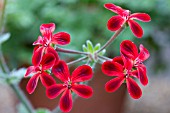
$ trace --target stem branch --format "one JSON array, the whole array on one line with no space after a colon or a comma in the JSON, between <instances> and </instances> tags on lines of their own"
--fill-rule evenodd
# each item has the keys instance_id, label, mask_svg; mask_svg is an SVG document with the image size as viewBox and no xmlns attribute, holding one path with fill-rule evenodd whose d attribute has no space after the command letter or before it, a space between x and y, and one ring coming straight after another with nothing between
<instances>
[{"instance_id":1,"label":"stem branch","mask_svg":"<svg viewBox=\"0 0 170 113\"><path fill-rule=\"evenodd\" d=\"M79 54L88 55L88 53L87 52L83 52L74 50L65 49L57 47L55 50L58 52L68 53L75 54Z\"/></svg>"},{"instance_id":2,"label":"stem branch","mask_svg":"<svg viewBox=\"0 0 170 113\"><path fill-rule=\"evenodd\" d=\"M67 65L71 65L84 60L88 58L87 56L80 58L76 60L72 61L68 63L67 64Z\"/></svg>"}]
</instances>

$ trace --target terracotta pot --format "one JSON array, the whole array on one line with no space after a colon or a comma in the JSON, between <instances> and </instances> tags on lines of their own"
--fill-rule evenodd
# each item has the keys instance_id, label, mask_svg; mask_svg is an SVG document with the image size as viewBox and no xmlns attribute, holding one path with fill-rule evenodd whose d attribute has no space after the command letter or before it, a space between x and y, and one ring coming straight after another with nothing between
<instances>
[{"instance_id":1,"label":"terracotta pot","mask_svg":"<svg viewBox=\"0 0 170 113\"><path fill-rule=\"evenodd\" d=\"M98 65L95 69L94 77L89 83L89 84L93 89L94 93L92 97L89 99L77 98L73 105L73 107L70 113L121 113L121 109L122 109L125 98L126 90L126 86L124 85L120 86L122 87L114 93L107 93L104 88L106 82L113 78L105 75L101 72L101 65ZM25 92L27 96L28 97L35 108L43 107L47 108L51 110L55 108L58 104L59 97L58 97L55 99L51 100L47 98L45 93L45 89L39 81L38 87L32 95L30 95L26 92ZM24 80L21 84L21 88L25 91L25 88L28 80Z\"/></svg>"}]
</instances>

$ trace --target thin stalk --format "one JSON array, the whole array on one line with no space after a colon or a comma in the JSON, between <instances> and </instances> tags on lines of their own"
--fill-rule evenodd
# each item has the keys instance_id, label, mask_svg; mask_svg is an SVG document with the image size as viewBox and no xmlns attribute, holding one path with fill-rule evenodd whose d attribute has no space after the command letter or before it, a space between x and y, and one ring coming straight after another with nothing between
<instances>
[{"instance_id":1,"label":"thin stalk","mask_svg":"<svg viewBox=\"0 0 170 113\"><path fill-rule=\"evenodd\" d=\"M119 30L115 32L115 34L105 43L106 44L102 46L96 53L99 53L100 52L112 43L113 41L123 30L125 28L124 25L119 29Z\"/></svg>"},{"instance_id":2,"label":"thin stalk","mask_svg":"<svg viewBox=\"0 0 170 113\"><path fill-rule=\"evenodd\" d=\"M83 57L76 60L72 61L68 63L67 64L67 65L71 65L79 62L84 60L88 58L87 56L85 57Z\"/></svg>"},{"instance_id":3,"label":"thin stalk","mask_svg":"<svg viewBox=\"0 0 170 113\"><path fill-rule=\"evenodd\" d=\"M103 56L97 56L101 59L106 60L111 60L113 59Z\"/></svg>"},{"instance_id":4,"label":"thin stalk","mask_svg":"<svg viewBox=\"0 0 170 113\"><path fill-rule=\"evenodd\" d=\"M0 23L0 35L3 31L3 27L4 23L5 19L4 21L5 13L5 11L7 0L4 0L4 4L3 5L1 18Z\"/></svg>"},{"instance_id":5,"label":"thin stalk","mask_svg":"<svg viewBox=\"0 0 170 113\"><path fill-rule=\"evenodd\" d=\"M75 54L79 54L88 55L88 53L87 52L83 52L74 50L65 49L57 47L56 48L55 50L58 52L68 53Z\"/></svg>"}]
</instances>

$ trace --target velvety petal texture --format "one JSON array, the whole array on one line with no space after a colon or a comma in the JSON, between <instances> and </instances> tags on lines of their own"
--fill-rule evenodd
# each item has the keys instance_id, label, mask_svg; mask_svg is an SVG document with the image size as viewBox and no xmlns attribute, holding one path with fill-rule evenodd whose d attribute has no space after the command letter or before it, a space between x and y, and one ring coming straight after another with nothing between
<instances>
[{"instance_id":1,"label":"velvety petal texture","mask_svg":"<svg viewBox=\"0 0 170 113\"><path fill-rule=\"evenodd\" d=\"M119 16L112 16L109 20L107 24L108 29L112 31L115 31L121 28L121 27L125 21L122 17L118 15Z\"/></svg>"},{"instance_id":2,"label":"velvety petal texture","mask_svg":"<svg viewBox=\"0 0 170 113\"><path fill-rule=\"evenodd\" d=\"M30 79L27 84L26 89L29 94L32 94L34 91L37 85L39 78L39 74L40 73L36 74L30 78Z\"/></svg>"},{"instance_id":3,"label":"velvety petal texture","mask_svg":"<svg viewBox=\"0 0 170 113\"><path fill-rule=\"evenodd\" d=\"M133 20L128 20L128 25L129 23L130 28L135 36L138 38L142 38L143 34L143 30L139 24Z\"/></svg>"},{"instance_id":4,"label":"velvety petal texture","mask_svg":"<svg viewBox=\"0 0 170 113\"><path fill-rule=\"evenodd\" d=\"M59 95L65 90L66 90L66 86L65 86L62 84L56 84L54 85L53 85L47 88L46 93L48 98L53 99L57 97Z\"/></svg>"},{"instance_id":5,"label":"velvety petal texture","mask_svg":"<svg viewBox=\"0 0 170 113\"><path fill-rule=\"evenodd\" d=\"M136 82L131 78L130 77L126 79L127 87L129 93L131 97L135 99L139 99L142 95L142 92L140 88Z\"/></svg>"},{"instance_id":6,"label":"velvety petal texture","mask_svg":"<svg viewBox=\"0 0 170 113\"><path fill-rule=\"evenodd\" d=\"M113 79L112 79L105 84L105 88L107 92L113 92L117 90L121 85L124 81L124 78L122 77L117 77Z\"/></svg>"},{"instance_id":7,"label":"velvety petal texture","mask_svg":"<svg viewBox=\"0 0 170 113\"><path fill-rule=\"evenodd\" d=\"M66 89L68 90L65 90L65 91L61 97L60 100L60 109L65 112L69 112L72 108L73 103L72 100L72 96L70 90Z\"/></svg>"},{"instance_id":8,"label":"velvety petal texture","mask_svg":"<svg viewBox=\"0 0 170 113\"><path fill-rule=\"evenodd\" d=\"M126 40L122 41L122 43L120 45L120 50L121 54L122 54L127 57L131 59L135 60L138 55L138 50L136 46L132 41L128 40Z\"/></svg>"},{"instance_id":9,"label":"velvety petal texture","mask_svg":"<svg viewBox=\"0 0 170 113\"><path fill-rule=\"evenodd\" d=\"M42 68L42 70L47 70L51 68L54 64L55 62L55 58L53 54L49 53L48 53L44 55L41 62Z\"/></svg>"},{"instance_id":10,"label":"velvety petal texture","mask_svg":"<svg viewBox=\"0 0 170 113\"><path fill-rule=\"evenodd\" d=\"M32 64L35 66L39 66L40 63L42 59L44 50L44 47L40 47L37 49L36 50L33 54L32 59Z\"/></svg>"},{"instance_id":11,"label":"velvety petal texture","mask_svg":"<svg viewBox=\"0 0 170 113\"><path fill-rule=\"evenodd\" d=\"M124 64L123 60L121 56L118 56L113 58L113 62L119 63L120 65L124 66Z\"/></svg>"},{"instance_id":12,"label":"velvety petal texture","mask_svg":"<svg viewBox=\"0 0 170 113\"><path fill-rule=\"evenodd\" d=\"M64 32L61 32L54 34L52 38L52 43L60 45L66 45L70 43L70 35L68 33Z\"/></svg>"},{"instance_id":13,"label":"velvety petal texture","mask_svg":"<svg viewBox=\"0 0 170 113\"><path fill-rule=\"evenodd\" d=\"M92 88L86 85L73 85L71 89L72 89L72 91L76 93L78 95L83 98L90 98L92 96L93 92Z\"/></svg>"},{"instance_id":14,"label":"velvety petal texture","mask_svg":"<svg viewBox=\"0 0 170 113\"><path fill-rule=\"evenodd\" d=\"M93 72L91 67L87 65L83 65L81 66L80 66L74 70L71 77L71 81L74 82L82 82L88 80L90 80L92 78Z\"/></svg>"},{"instance_id":15,"label":"velvety petal texture","mask_svg":"<svg viewBox=\"0 0 170 113\"><path fill-rule=\"evenodd\" d=\"M49 47L47 48L46 49L46 53L50 53L54 55L55 57L55 64L57 64L59 60L59 56L58 53L53 49L55 48Z\"/></svg>"},{"instance_id":16,"label":"velvety petal texture","mask_svg":"<svg viewBox=\"0 0 170 113\"><path fill-rule=\"evenodd\" d=\"M55 28L55 24L53 23L49 23L47 24L42 24L40 27L40 31L42 34L43 35L47 34L45 33L50 33L54 32Z\"/></svg>"},{"instance_id":17,"label":"velvety petal texture","mask_svg":"<svg viewBox=\"0 0 170 113\"><path fill-rule=\"evenodd\" d=\"M138 71L138 75L139 79L142 84L142 85L146 86L148 83L148 79L147 75L146 68L144 65L140 65L140 67L139 65L137 69Z\"/></svg>"},{"instance_id":18,"label":"velvety petal texture","mask_svg":"<svg viewBox=\"0 0 170 113\"><path fill-rule=\"evenodd\" d=\"M69 69L66 63L67 62L60 60L62 61L60 61L56 64L54 65L52 69L52 73L59 79L64 82L67 82L70 78Z\"/></svg>"},{"instance_id":19,"label":"velvety petal texture","mask_svg":"<svg viewBox=\"0 0 170 113\"><path fill-rule=\"evenodd\" d=\"M55 84L56 83L52 76L45 72L43 72L40 76L41 81L44 86L47 87L48 87Z\"/></svg>"},{"instance_id":20,"label":"velvety petal texture","mask_svg":"<svg viewBox=\"0 0 170 113\"><path fill-rule=\"evenodd\" d=\"M111 3L108 3L104 4L104 7L109 10L117 14L122 15L123 11L124 13L124 9L122 9L122 8Z\"/></svg>"},{"instance_id":21,"label":"velvety petal texture","mask_svg":"<svg viewBox=\"0 0 170 113\"><path fill-rule=\"evenodd\" d=\"M148 59L150 55L148 50L147 50L141 43L139 47L140 51L138 58L141 59L139 60L143 62L144 61Z\"/></svg>"},{"instance_id":22,"label":"velvety petal texture","mask_svg":"<svg viewBox=\"0 0 170 113\"><path fill-rule=\"evenodd\" d=\"M130 15L129 19L135 19L145 22L150 22L151 20L151 18L148 14L144 13L134 13Z\"/></svg>"},{"instance_id":23,"label":"velvety petal texture","mask_svg":"<svg viewBox=\"0 0 170 113\"><path fill-rule=\"evenodd\" d=\"M102 72L107 75L110 76L121 76L123 73L123 69L122 65L121 65L118 63L110 61L107 61L103 63L102 66Z\"/></svg>"}]
</instances>

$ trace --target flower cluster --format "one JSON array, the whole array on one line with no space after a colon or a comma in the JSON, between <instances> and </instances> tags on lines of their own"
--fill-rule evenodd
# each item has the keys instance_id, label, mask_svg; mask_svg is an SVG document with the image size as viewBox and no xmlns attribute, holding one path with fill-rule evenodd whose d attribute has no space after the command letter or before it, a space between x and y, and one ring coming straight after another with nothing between
<instances>
[{"instance_id":1,"label":"flower cluster","mask_svg":"<svg viewBox=\"0 0 170 113\"><path fill-rule=\"evenodd\" d=\"M135 36L139 38L143 37L143 31L139 24L133 19L136 19L145 22L149 22L151 19L149 15L144 13L137 13L131 14L129 10L125 10L120 7L110 3L108 3L103 6L119 15L110 18L107 25L108 29L116 32L101 48L99 43L94 47L90 41L87 41L87 47L83 45L84 52L66 49L58 48L57 45L65 45L70 43L70 35L65 32L60 32L53 34L55 27L55 23L43 24L40 27L40 31L42 35L38 37L38 39L32 44L36 46L35 47L33 52L32 61L33 66L28 67L25 76L26 77L31 74L33 74L28 82L26 88L29 94L33 93L37 85L39 78L46 89L46 94L48 98L53 99L62 94L59 101L60 109L65 112L69 112L72 108L73 102L73 92L79 96L84 98L88 98L92 96L93 92L92 88L85 83L92 78L93 73L92 68L96 62L102 63L102 72L109 76L114 76L114 78L109 81L105 84L105 88L107 92L114 92L124 83L126 84L129 93L131 97L135 99L139 99L142 95L142 91L135 80L138 79L144 87L148 84L147 70L143 62L148 59L150 55L147 49L141 44L139 47L139 53L137 47L132 41L128 40L124 40L120 45L120 55L112 59L103 56L106 47L111 44L111 43L125 27L126 24L130 26L130 28ZM67 63L59 58L57 51L61 52L85 55L86 56L74 61ZM87 63L85 65L79 66L72 72L72 75L70 75L68 65L78 62L83 60L87 60ZM52 75L59 79L62 83L56 83Z\"/></svg>"},{"instance_id":2,"label":"flower cluster","mask_svg":"<svg viewBox=\"0 0 170 113\"><path fill-rule=\"evenodd\" d=\"M132 98L137 99L141 97L142 93L141 89L140 88L133 78L136 78L140 80L140 81L143 85L147 85L148 83L148 78L146 72L146 68L144 64L142 62L147 59L148 59L149 55L149 53L147 49L142 45L140 45L140 53L138 53L138 50L135 44L129 40L126 40L122 42L120 46L121 50L120 49L121 56L116 57L111 60L113 61L107 61L102 64L102 72L107 75L110 76L114 76L116 77L106 83L105 87L106 91L110 92L114 92L115 91L120 87L122 83L126 83L127 84L127 88L129 93Z\"/></svg>"}]
</instances>

